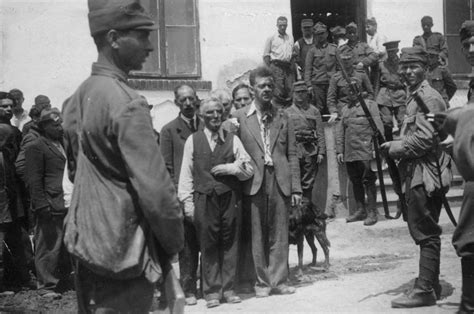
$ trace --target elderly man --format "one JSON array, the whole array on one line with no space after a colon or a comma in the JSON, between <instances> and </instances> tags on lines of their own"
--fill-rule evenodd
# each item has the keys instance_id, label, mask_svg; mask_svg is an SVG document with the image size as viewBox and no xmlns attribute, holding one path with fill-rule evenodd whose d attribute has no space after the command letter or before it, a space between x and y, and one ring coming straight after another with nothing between
<instances>
[{"instance_id":1,"label":"elderly man","mask_svg":"<svg viewBox=\"0 0 474 314\"><path fill-rule=\"evenodd\" d=\"M297 69L297 80L302 80L305 72L305 64L306 56L309 51L313 46L314 44L313 27L314 23L312 19L301 19L301 25L302 37L295 42L293 49L293 54L295 57L295 62Z\"/></svg>"},{"instance_id":2,"label":"elderly man","mask_svg":"<svg viewBox=\"0 0 474 314\"><path fill-rule=\"evenodd\" d=\"M13 96L16 101L14 106L12 110L13 112L13 116L11 120L11 124L16 127L21 131L23 130L23 126L28 122L30 121L30 118L28 114L28 111L23 108L22 105L24 101L24 98L23 93L21 90L14 88L16 89L11 89L9 93Z\"/></svg>"},{"instance_id":3,"label":"elderly man","mask_svg":"<svg viewBox=\"0 0 474 314\"><path fill-rule=\"evenodd\" d=\"M238 120L240 127L238 131L238 135L251 158L251 164L254 171L254 176L243 183L243 191L244 195L243 204L244 210L251 211L251 229L252 252L257 279L255 289L257 297L267 297L270 293L279 294L290 294L295 292L295 288L287 286L288 274L288 209L291 203L298 205L301 200L301 192L300 175L293 124L286 114L271 103L274 86L273 72L268 67L260 67L251 71L249 80L255 94L255 98L252 104L235 112L234 117Z\"/></svg>"},{"instance_id":4,"label":"elderly man","mask_svg":"<svg viewBox=\"0 0 474 314\"><path fill-rule=\"evenodd\" d=\"M263 56L263 59L266 65L270 67L274 73L275 79L275 85L274 100L276 105L280 107L288 107L291 103L291 91L294 80L293 45L294 40L291 35L286 33L288 22L287 18L281 15L277 20L277 26L278 32L268 38L265 44Z\"/></svg>"},{"instance_id":5,"label":"elderly man","mask_svg":"<svg viewBox=\"0 0 474 314\"><path fill-rule=\"evenodd\" d=\"M63 146L63 130L61 124L62 120L58 109L54 108L50 110L42 110L38 125L41 135L28 146L25 153L26 159L26 165L27 181L31 197L31 205L35 219L35 264L38 283L38 292L40 296L53 298L61 296L58 284L61 280L66 280L71 272L70 258L63 244L63 223L67 210L64 204L62 182L66 160L66 156Z\"/></svg>"},{"instance_id":6,"label":"elderly man","mask_svg":"<svg viewBox=\"0 0 474 314\"><path fill-rule=\"evenodd\" d=\"M424 16L421 20L421 27L424 34L416 36L413 40L413 47L417 46L421 47L425 50L433 49L439 53L439 57L442 65L446 65L448 61L448 47L447 42L445 38L441 33L437 32L432 32L433 20L431 16Z\"/></svg>"},{"instance_id":7,"label":"elderly man","mask_svg":"<svg viewBox=\"0 0 474 314\"><path fill-rule=\"evenodd\" d=\"M147 102L127 85L128 73L133 70L140 70L144 61L153 49L149 36L156 27L139 2L127 0L105 1L88 0L90 32L98 49L98 61L92 65L92 74L64 104L63 109L69 172L74 184L72 200L65 223L64 243L75 259L76 288L79 311L149 313L152 302L155 285L167 270L160 267L183 248L183 218L173 183L167 171L154 132Z\"/></svg>"},{"instance_id":8,"label":"elderly man","mask_svg":"<svg viewBox=\"0 0 474 314\"><path fill-rule=\"evenodd\" d=\"M176 118L163 127L160 134L161 150L166 166L176 188L178 187L185 141L193 133L202 127L200 119L196 116L196 110L198 103L198 99L195 91L191 86L183 84L176 87L174 91L175 99L175 104L180 108L180 112ZM185 242L183 250L179 253L180 277L181 282L185 295L187 305L193 305L197 304L196 276L199 262L199 248L198 239L194 225L191 219L185 213L184 226L184 234Z\"/></svg>"},{"instance_id":9,"label":"elderly man","mask_svg":"<svg viewBox=\"0 0 474 314\"><path fill-rule=\"evenodd\" d=\"M204 122L205 128L188 137L184 149L182 168L180 175L178 194L179 198L184 204L185 212L194 219L200 242L201 249L203 292L208 308L218 306L222 298L228 303L241 303L240 298L235 294L234 287L237 263L237 254L240 225L240 214L242 198L240 181L248 180L253 174L249 156L244 149L238 137L221 128L223 115L225 108L217 98L211 98L203 101L200 107L200 115Z\"/></svg>"},{"instance_id":10,"label":"elderly man","mask_svg":"<svg viewBox=\"0 0 474 314\"><path fill-rule=\"evenodd\" d=\"M443 193L447 191L452 176L451 167L451 159L447 154L439 150L437 143L436 133L432 125L428 122L418 106L414 97L408 97L407 102L407 113L403 122L399 140L384 143L382 147L387 151L391 158L400 158L399 166L402 182L406 183L404 189L408 199L407 218L408 228L413 239L420 248L419 273L413 288L404 295L392 301L392 308L406 308L435 305L440 296L441 290L439 283L441 241L440 237L442 230L438 223L442 204ZM400 71L408 85L408 92L421 98L431 112L436 113L447 109L444 101L437 91L433 89L425 79L427 60L426 51L420 47L403 48L400 60Z\"/></svg>"}]
</instances>

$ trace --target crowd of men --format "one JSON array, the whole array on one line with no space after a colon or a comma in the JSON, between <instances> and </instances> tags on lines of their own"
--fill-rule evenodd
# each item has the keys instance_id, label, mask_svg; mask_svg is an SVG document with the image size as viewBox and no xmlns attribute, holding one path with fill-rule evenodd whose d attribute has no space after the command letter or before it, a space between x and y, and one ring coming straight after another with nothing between
<instances>
[{"instance_id":1,"label":"crowd of men","mask_svg":"<svg viewBox=\"0 0 474 314\"><path fill-rule=\"evenodd\" d=\"M254 293L258 299L273 294L292 294L296 289L288 284L288 245L289 211L304 201L316 203L313 193L318 167L326 157L326 144L336 148L334 157L353 184L356 208L346 222L363 221L367 227L377 223L376 191L374 166L374 136L380 132L388 140L379 147L384 155L397 161L407 208L403 214L414 242L420 247L419 274L412 290L392 301L392 307L413 307L434 305L441 294L439 279L441 229L437 222L452 175L451 158L441 147L454 147L454 159L466 181L472 180L472 150L469 145L473 133L470 107L445 113L457 88L446 67L448 52L444 36L430 31L434 21L428 16L421 19L423 34L414 38L413 47L403 48L399 57L398 41L388 41L378 33L375 18L366 20L367 43L359 41L358 26L354 23L329 29L322 23L307 19L301 21L303 37L295 42L287 32L287 18L277 18L277 33L268 38L264 48L263 65L251 70L248 84L242 82L231 91L214 89L207 98L201 101L192 85L178 85L174 91L174 100L180 111L176 118L163 127L159 135L153 129L148 105L145 99L127 85L128 72L139 69L153 48L148 35L157 28L137 2L126 7L89 0L89 27L98 49L98 59L92 66L92 75L63 103L62 113L51 105L47 96L39 95L29 113L22 106L25 97L19 89L0 93L0 240L0 251L5 265L1 289L36 288L42 297L59 298L63 290L71 288L74 273L79 312L101 311L146 313L150 309L155 288L165 292L165 288L157 283L169 272L169 262L178 254L181 283L187 305L194 305L201 295L210 309L222 303L241 303L240 293ZM473 216L470 212L472 188L468 182L459 223L454 236L455 247L462 258L463 286L460 312L474 312ZM463 24L461 38L466 56L474 51L474 21ZM326 143L323 121L335 126L336 143ZM421 101L434 116L428 117L419 106ZM368 116L373 120L376 130L372 128ZM440 133L452 134L440 139Z\"/></svg>"}]
</instances>

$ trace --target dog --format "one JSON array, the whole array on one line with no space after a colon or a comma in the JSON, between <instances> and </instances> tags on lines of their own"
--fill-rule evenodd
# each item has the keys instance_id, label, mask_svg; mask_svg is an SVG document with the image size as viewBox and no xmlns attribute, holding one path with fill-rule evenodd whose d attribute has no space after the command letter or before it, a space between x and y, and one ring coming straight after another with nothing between
<instances>
[{"instance_id":1,"label":"dog","mask_svg":"<svg viewBox=\"0 0 474 314\"><path fill-rule=\"evenodd\" d=\"M330 243L326 234L326 220L328 217L324 212L318 211L315 205L313 205L309 199L303 198L300 206L293 206L290 208L289 227L289 244L297 244L298 260L298 269L297 276L299 277L303 275L303 254L304 240L305 238L310 247L312 252L312 262L309 266L316 266L317 256L317 249L314 240L316 238L323 250L325 258L323 265L324 269L328 270L330 265L329 260L329 251Z\"/></svg>"}]
</instances>

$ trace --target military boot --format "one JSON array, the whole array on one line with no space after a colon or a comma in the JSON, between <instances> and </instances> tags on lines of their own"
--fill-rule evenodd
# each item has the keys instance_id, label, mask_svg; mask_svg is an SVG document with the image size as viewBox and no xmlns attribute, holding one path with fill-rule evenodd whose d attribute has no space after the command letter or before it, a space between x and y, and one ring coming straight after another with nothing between
<instances>
[{"instance_id":1,"label":"military boot","mask_svg":"<svg viewBox=\"0 0 474 314\"><path fill-rule=\"evenodd\" d=\"M366 226L370 226L376 224L378 220L378 213L376 207L376 189L375 184L365 188L368 190L366 191L367 195L367 217L364 221L364 225Z\"/></svg>"},{"instance_id":2,"label":"military boot","mask_svg":"<svg viewBox=\"0 0 474 314\"><path fill-rule=\"evenodd\" d=\"M412 290L401 296L395 299L391 303L391 308L412 308L426 306L431 306L436 304L436 296L435 292L433 288L427 288L422 284L420 279L416 279L415 284Z\"/></svg>"},{"instance_id":3,"label":"military boot","mask_svg":"<svg viewBox=\"0 0 474 314\"><path fill-rule=\"evenodd\" d=\"M474 313L474 259L470 258L463 257L461 260L462 268L462 291L461 302L457 313L461 314L468 313Z\"/></svg>"},{"instance_id":4,"label":"military boot","mask_svg":"<svg viewBox=\"0 0 474 314\"><path fill-rule=\"evenodd\" d=\"M361 221L367 218L367 214L366 211L365 206L363 203L357 202L357 209L354 213L350 215L346 218L346 222L349 223L359 221Z\"/></svg>"}]
</instances>

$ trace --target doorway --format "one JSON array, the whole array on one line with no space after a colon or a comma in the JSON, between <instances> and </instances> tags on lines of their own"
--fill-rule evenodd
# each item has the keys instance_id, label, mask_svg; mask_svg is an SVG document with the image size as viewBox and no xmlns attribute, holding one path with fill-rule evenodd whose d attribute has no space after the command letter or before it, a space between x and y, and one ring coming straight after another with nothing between
<instances>
[{"instance_id":1,"label":"doorway","mask_svg":"<svg viewBox=\"0 0 474 314\"><path fill-rule=\"evenodd\" d=\"M344 27L351 22L354 22L358 25L359 37L364 42L366 38L365 27L365 22L367 14L367 0L291 0L292 23L293 35L295 40L299 39L302 36L300 24L302 19L307 18L311 18L315 23L320 22L324 23L329 29L337 25Z\"/></svg>"}]
</instances>

